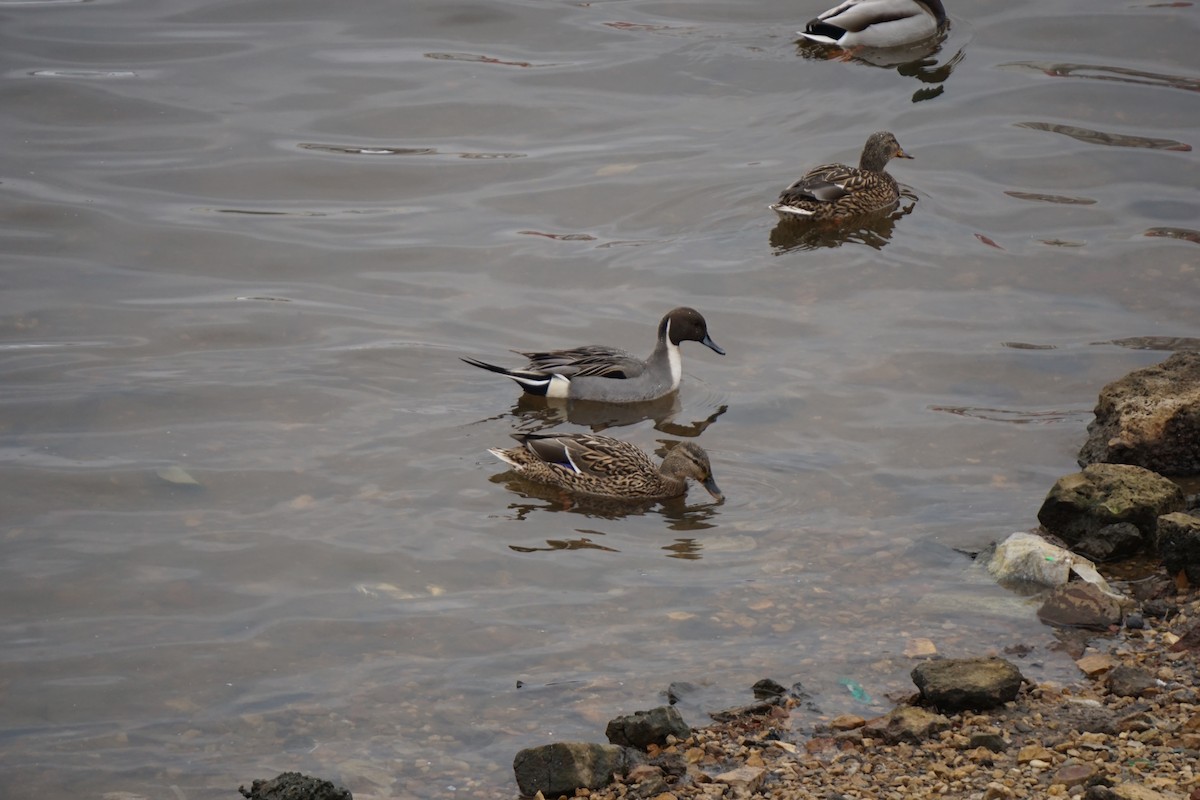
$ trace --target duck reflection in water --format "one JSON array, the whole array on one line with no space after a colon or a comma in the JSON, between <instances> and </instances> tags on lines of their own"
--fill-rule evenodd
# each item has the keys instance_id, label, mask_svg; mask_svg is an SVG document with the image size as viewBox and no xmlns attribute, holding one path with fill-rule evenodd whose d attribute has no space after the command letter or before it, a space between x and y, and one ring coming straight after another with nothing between
<instances>
[{"instance_id":1,"label":"duck reflection in water","mask_svg":"<svg viewBox=\"0 0 1200 800\"><path fill-rule=\"evenodd\" d=\"M916 47L912 46L897 48L861 48L851 52L801 39L797 44L798 55L811 60L826 60L834 58L886 69L894 69L900 75L913 78L926 86L914 92L911 100L915 103L935 98L945 91L944 85L956 67L964 58L965 50L961 48L944 61L938 58L943 46L940 41Z\"/></svg>"},{"instance_id":2,"label":"duck reflection in water","mask_svg":"<svg viewBox=\"0 0 1200 800\"><path fill-rule=\"evenodd\" d=\"M598 543L593 537L601 537L607 535L600 531L580 529L575 532L581 535L577 538L569 539L554 539L546 540L545 546L509 545L510 550L520 553L531 553L587 550L618 553L619 549ZM660 547L666 557L684 560L701 560L703 552L703 540L695 538L676 538L669 544Z\"/></svg>"},{"instance_id":3,"label":"duck reflection in water","mask_svg":"<svg viewBox=\"0 0 1200 800\"><path fill-rule=\"evenodd\" d=\"M716 527L715 519L719 512L719 506L701 493L690 502L686 496L656 500L634 501L581 496L521 478L517 473L510 471L489 476L490 481L527 500L540 502L513 502L508 507L515 520L524 521L533 513L539 511L554 513L567 512L602 519L615 520L633 516L659 514L667 521L669 529L677 531L697 531ZM552 549L583 549L581 547L556 547Z\"/></svg>"},{"instance_id":4,"label":"duck reflection in water","mask_svg":"<svg viewBox=\"0 0 1200 800\"><path fill-rule=\"evenodd\" d=\"M801 219L781 219L771 231L769 241L775 256L795 251L804 251L836 247L846 243L862 244L877 250L882 249L891 239L897 221L912 212L915 206L916 197L909 188L901 186L901 200L894 209L862 216L836 225L811 222Z\"/></svg>"},{"instance_id":5,"label":"duck reflection in water","mask_svg":"<svg viewBox=\"0 0 1200 800\"><path fill-rule=\"evenodd\" d=\"M683 411L678 392L649 402L618 404L548 398L522 395L511 410L512 416L522 419L521 431L537 432L558 426L565 422L587 428L596 433L612 428L632 425L652 419L655 429L665 434L685 438L696 438L729 409L723 403L704 419L687 422L676 421L677 416Z\"/></svg>"}]
</instances>

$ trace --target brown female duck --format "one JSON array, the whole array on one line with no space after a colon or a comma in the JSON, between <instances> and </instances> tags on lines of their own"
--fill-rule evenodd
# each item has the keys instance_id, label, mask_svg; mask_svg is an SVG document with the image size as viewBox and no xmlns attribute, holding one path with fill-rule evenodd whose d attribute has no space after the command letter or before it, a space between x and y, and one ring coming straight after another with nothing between
<instances>
[{"instance_id":1,"label":"brown female duck","mask_svg":"<svg viewBox=\"0 0 1200 800\"><path fill-rule=\"evenodd\" d=\"M891 158L913 158L901 148L892 132L881 131L872 134L865 143L858 168L836 163L821 165L810 170L782 192L777 202L768 206L784 219L799 219L819 221L831 220L836 221L886 209L896 204L900 196L896 180L884 170Z\"/></svg>"},{"instance_id":2,"label":"brown female duck","mask_svg":"<svg viewBox=\"0 0 1200 800\"><path fill-rule=\"evenodd\" d=\"M702 448L691 442L680 442L669 450L661 465L656 466L640 448L625 441L586 433L570 434L512 434L522 445L508 450L490 449L491 453L514 468L518 474L533 481L558 487L573 493L600 498L637 501L659 500L684 495L688 477L696 480L719 502L723 496L713 478L709 457Z\"/></svg>"}]
</instances>

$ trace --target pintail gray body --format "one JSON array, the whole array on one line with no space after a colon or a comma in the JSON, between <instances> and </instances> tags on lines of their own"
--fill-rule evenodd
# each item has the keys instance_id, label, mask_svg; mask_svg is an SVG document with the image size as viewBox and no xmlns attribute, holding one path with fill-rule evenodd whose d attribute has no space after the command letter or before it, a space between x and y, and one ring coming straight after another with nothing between
<instances>
[{"instance_id":1,"label":"pintail gray body","mask_svg":"<svg viewBox=\"0 0 1200 800\"><path fill-rule=\"evenodd\" d=\"M520 369L509 369L471 358L462 358L464 362L508 377L517 382L526 393L545 397L615 403L645 402L665 396L677 390L682 376L682 364L679 345L685 341L697 341L721 355L725 353L709 336L705 319L695 308L679 307L667 313L660 321L656 345L649 357L643 360L621 349L596 345L540 352L519 352L528 359L528 365Z\"/></svg>"}]
</instances>

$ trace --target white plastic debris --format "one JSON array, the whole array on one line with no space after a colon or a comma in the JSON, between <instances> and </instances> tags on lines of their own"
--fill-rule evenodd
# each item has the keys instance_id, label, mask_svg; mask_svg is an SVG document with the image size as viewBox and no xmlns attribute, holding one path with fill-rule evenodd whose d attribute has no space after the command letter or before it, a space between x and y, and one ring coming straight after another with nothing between
<instances>
[{"instance_id":1,"label":"white plastic debris","mask_svg":"<svg viewBox=\"0 0 1200 800\"><path fill-rule=\"evenodd\" d=\"M989 573L1001 581L1018 581L1046 586L1057 586L1072 580L1072 576L1095 585L1106 593L1115 594L1090 560L1055 545L1034 534L1015 532L997 545L987 565Z\"/></svg>"}]
</instances>

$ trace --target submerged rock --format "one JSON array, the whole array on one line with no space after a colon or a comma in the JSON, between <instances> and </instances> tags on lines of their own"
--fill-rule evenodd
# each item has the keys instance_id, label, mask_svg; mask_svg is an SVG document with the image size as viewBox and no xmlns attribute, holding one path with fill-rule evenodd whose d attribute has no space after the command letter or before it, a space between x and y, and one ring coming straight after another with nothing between
<instances>
[{"instance_id":1,"label":"submerged rock","mask_svg":"<svg viewBox=\"0 0 1200 800\"><path fill-rule=\"evenodd\" d=\"M763 700L775 698L780 698L787 694L788 689L776 680L769 678L763 678L753 684L751 688L754 697L759 700Z\"/></svg>"},{"instance_id":2,"label":"submerged rock","mask_svg":"<svg viewBox=\"0 0 1200 800\"><path fill-rule=\"evenodd\" d=\"M240 786L238 792L249 800L353 800L350 792L327 781L295 772L285 772L270 780L253 780L250 791Z\"/></svg>"},{"instance_id":3,"label":"submerged rock","mask_svg":"<svg viewBox=\"0 0 1200 800\"><path fill-rule=\"evenodd\" d=\"M1072 548L1087 536L1095 543L1101 530L1122 523L1130 523L1141 533L1140 540L1129 543L1120 528L1121 541L1110 548L1111 557L1116 558L1132 555L1139 550L1152 548L1155 542L1158 516L1184 509L1184 494L1178 485L1164 477L1141 467L1112 464L1092 464L1082 471L1061 477L1050 491L1038 513L1038 518L1047 531L1061 538Z\"/></svg>"},{"instance_id":4,"label":"submerged rock","mask_svg":"<svg viewBox=\"0 0 1200 800\"><path fill-rule=\"evenodd\" d=\"M1200 351L1176 353L1162 363L1133 372L1105 386L1100 392L1094 420L1088 427L1089 437L1078 456L1080 466L1098 463L1119 463L1141 466L1165 475L1200 475Z\"/></svg>"},{"instance_id":5,"label":"submerged rock","mask_svg":"<svg viewBox=\"0 0 1200 800\"><path fill-rule=\"evenodd\" d=\"M1111 626L1121 624L1124 610L1122 600L1092 584L1078 582L1057 587L1050 593L1037 613L1040 621L1054 626L1082 628L1094 630L1106 630Z\"/></svg>"},{"instance_id":6,"label":"submerged rock","mask_svg":"<svg viewBox=\"0 0 1200 800\"><path fill-rule=\"evenodd\" d=\"M561 742L542 746L523 749L515 756L513 765L515 778L522 795L531 796L541 792L544 796L574 795L577 789L599 789L611 783L615 775L623 775L641 762L635 751L620 746L578 742Z\"/></svg>"},{"instance_id":7,"label":"submerged rock","mask_svg":"<svg viewBox=\"0 0 1200 800\"><path fill-rule=\"evenodd\" d=\"M920 692L923 701L944 712L989 709L1015 699L1025 679L1017 667L1007 660L999 658L979 658L975 659L951 659L928 661L917 666L912 672L912 678Z\"/></svg>"}]
</instances>

